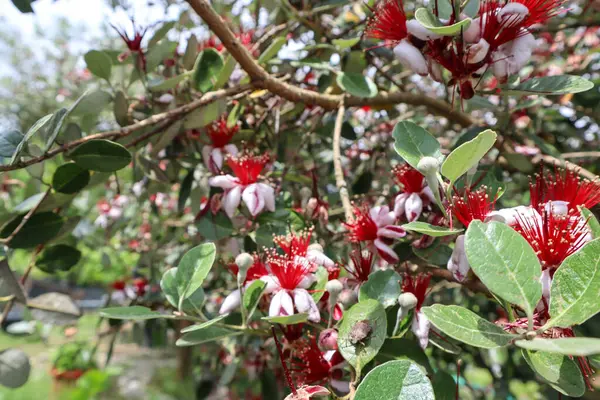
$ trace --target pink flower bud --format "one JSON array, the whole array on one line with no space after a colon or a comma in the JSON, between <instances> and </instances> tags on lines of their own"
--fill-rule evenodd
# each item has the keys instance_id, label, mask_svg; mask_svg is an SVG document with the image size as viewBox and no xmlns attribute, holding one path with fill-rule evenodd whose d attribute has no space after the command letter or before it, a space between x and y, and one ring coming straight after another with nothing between
<instances>
[{"instance_id":1,"label":"pink flower bud","mask_svg":"<svg viewBox=\"0 0 600 400\"><path fill-rule=\"evenodd\" d=\"M337 350L338 346L337 342L338 334L337 330L331 328L328 329L324 330L320 333L318 342L319 348L323 351Z\"/></svg>"}]
</instances>

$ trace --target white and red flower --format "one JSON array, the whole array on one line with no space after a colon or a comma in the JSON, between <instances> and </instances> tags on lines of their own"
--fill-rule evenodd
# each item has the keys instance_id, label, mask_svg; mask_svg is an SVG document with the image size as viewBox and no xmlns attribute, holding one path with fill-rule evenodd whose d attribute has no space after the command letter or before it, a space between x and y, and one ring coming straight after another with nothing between
<instances>
[{"instance_id":1,"label":"white and red flower","mask_svg":"<svg viewBox=\"0 0 600 400\"><path fill-rule=\"evenodd\" d=\"M228 156L226 160L234 175L222 175L213 177L208 180L211 186L219 187L225 190L222 203L222 207L226 213L230 218L234 216L236 210L243 200L252 216L256 216L264 210L275 211L275 193L273 187L263 182L259 182L259 176L266 165L269 161L269 155L254 156L247 154L242 154L236 157Z\"/></svg>"},{"instance_id":2,"label":"white and red flower","mask_svg":"<svg viewBox=\"0 0 600 400\"><path fill-rule=\"evenodd\" d=\"M395 201L394 212L398 218L405 215L408 222L416 221L421 214L424 208L434 201L434 197L433 193L426 183L423 175L417 170L406 164L404 165L396 167L393 171L396 181L402 188L402 193L396 196Z\"/></svg>"},{"instance_id":3,"label":"white and red flower","mask_svg":"<svg viewBox=\"0 0 600 400\"><path fill-rule=\"evenodd\" d=\"M417 337L420 346L424 349L427 347L430 327L430 322L426 316L421 312L421 308L428 294L429 285L431 278L431 274L420 274L415 277L410 274L405 274L402 283L402 293L411 293L417 298L417 303L414 309L413 319L411 327L413 334Z\"/></svg>"},{"instance_id":4,"label":"white and red flower","mask_svg":"<svg viewBox=\"0 0 600 400\"><path fill-rule=\"evenodd\" d=\"M530 189L531 205L540 212L546 207L547 202L553 202L553 208L557 207L557 202L564 202L567 206L569 212L579 213L577 206L583 206L589 209L600 203L600 181L596 180L593 181L580 178L577 172L569 169L560 169L555 167L554 171L548 171L542 170L530 184Z\"/></svg>"},{"instance_id":5,"label":"white and red flower","mask_svg":"<svg viewBox=\"0 0 600 400\"><path fill-rule=\"evenodd\" d=\"M351 242L356 243L364 242L370 247L377 251L380 257L389 263L397 263L400 259L391 246L394 240L406 236L406 231L400 226L394 224L396 220L396 216L394 212L390 211L388 206L379 206L371 208L370 210L365 207L358 207L354 206L354 220L343 224L349 232L349 238Z\"/></svg>"},{"instance_id":6,"label":"white and red flower","mask_svg":"<svg viewBox=\"0 0 600 400\"><path fill-rule=\"evenodd\" d=\"M233 137L239 130L239 125L235 124L232 128L227 125L227 119L225 115L205 128L212 144L203 146L202 151L203 160L207 168L213 173L219 173L223 165L223 161L227 154L234 156L238 155L238 150L236 146L230 143Z\"/></svg>"},{"instance_id":7,"label":"white and red flower","mask_svg":"<svg viewBox=\"0 0 600 400\"><path fill-rule=\"evenodd\" d=\"M272 280L268 278L269 272L264 264L258 255L254 254L253 256L254 262L247 271L243 286L245 288L249 287L255 280L262 279L268 284L264 291L269 294L274 288ZM238 308L241 303L241 292L237 289L232 292L224 299L219 311L219 314L227 314ZM231 263L228 267L234 274L237 278L239 268L235 263Z\"/></svg>"}]
</instances>

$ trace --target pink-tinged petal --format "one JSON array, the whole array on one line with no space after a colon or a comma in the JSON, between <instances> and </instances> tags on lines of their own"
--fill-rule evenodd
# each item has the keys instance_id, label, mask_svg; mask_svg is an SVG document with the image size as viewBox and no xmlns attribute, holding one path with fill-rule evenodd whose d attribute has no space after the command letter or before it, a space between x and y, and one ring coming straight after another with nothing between
<instances>
[{"instance_id":1,"label":"pink-tinged petal","mask_svg":"<svg viewBox=\"0 0 600 400\"><path fill-rule=\"evenodd\" d=\"M231 218L234 216L235 212L239 206L241 199L241 194L242 186L235 186L234 188L226 192L222 202L222 207L228 216Z\"/></svg>"},{"instance_id":2,"label":"pink-tinged petal","mask_svg":"<svg viewBox=\"0 0 600 400\"><path fill-rule=\"evenodd\" d=\"M335 263L328 257L322 252L317 250L308 250L307 253L306 257L308 260L313 262L319 265L330 268L335 266Z\"/></svg>"},{"instance_id":3,"label":"pink-tinged petal","mask_svg":"<svg viewBox=\"0 0 600 400\"><path fill-rule=\"evenodd\" d=\"M408 222L412 222L418 219L422 211L423 207L423 203L421 197L416 193L412 193L406 201L405 205L405 209L406 215Z\"/></svg>"},{"instance_id":4,"label":"pink-tinged petal","mask_svg":"<svg viewBox=\"0 0 600 400\"><path fill-rule=\"evenodd\" d=\"M239 307L241 303L241 296L239 290L236 290L231 293L225 298L219 311L219 314L228 314Z\"/></svg>"},{"instance_id":5,"label":"pink-tinged petal","mask_svg":"<svg viewBox=\"0 0 600 400\"><path fill-rule=\"evenodd\" d=\"M294 297L294 303L298 312L303 313L307 313L310 309L311 306L310 301L312 298L308 292L304 289L297 288L293 291Z\"/></svg>"},{"instance_id":6,"label":"pink-tinged petal","mask_svg":"<svg viewBox=\"0 0 600 400\"><path fill-rule=\"evenodd\" d=\"M401 217L405 212L405 204L407 197L408 199L409 194L405 193L400 193L395 199L394 212L397 218Z\"/></svg>"},{"instance_id":7,"label":"pink-tinged petal","mask_svg":"<svg viewBox=\"0 0 600 400\"><path fill-rule=\"evenodd\" d=\"M238 152L238 151L237 147L233 144L228 144L224 146L224 148L227 153L232 156L237 156Z\"/></svg>"},{"instance_id":8,"label":"pink-tinged petal","mask_svg":"<svg viewBox=\"0 0 600 400\"><path fill-rule=\"evenodd\" d=\"M259 278L259 279L267 284L265 288L265 293L269 294L274 292L276 289L280 287L280 285L279 281L276 277L268 275L269 276L263 276Z\"/></svg>"},{"instance_id":9,"label":"pink-tinged petal","mask_svg":"<svg viewBox=\"0 0 600 400\"><path fill-rule=\"evenodd\" d=\"M406 236L406 232L401 226L395 225L388 225L381 228L379 228L377 232L378 237L384 237L393 239L400 238Z\"/></svg>"},{"instance_id":10,"label":"pink-tinged petal","mask_svg":"<svg viewBox=\"0 0 600 400\"><path fill-rule=\"evenodd\" d=\"M314 396L324 396L330 394L329 390L324 387L320 386L304 386L297 389L296 393L292 393L287 396L284 400L310 400Z\"/></svg>"},{"instance_id":11,"label":"pink-tinged petal","mask_svg":"<svg viewBox=\"0 0 600 400\"><path fill-rule=\"evenodd\" d=\"M398 45L393 50L395 57L406 67L410 69L414 72L424 76L428 75L428 68L426 60L420 50L413 45L406 39L402 39Z\"/></svg>"},{"instance_id":12,"label":"pink-tinged petal","mask_svg":"<svg viewBox=\"0 0 600 400\"><path fill-rule=\"evenodd\" d=\"M294 306L292 298L288 293L286 290L281 290L280 293L284 293L281 296L281 306L280 315L293 315L294 313Z\"/></svg>"},{"instance_id":13,"label":"pink-tinged petal","mask_svg":"<svg viewBox=\"0 0 600 400\"><path fill-rule=\"evenodd\" d=\"M257 183L259 191L263 198L264 199L265 207L268 211L275 212L275 193L274 188L269 185L262 183Z\"/></svg>"},{"instance_id":14,"label":"pink-tinged petal","mask_svg":"<svg viewBox=\"0 0 600 400\"><path fill-rule=\"evenodd\" d=\"M336 304L334 308L333 319L337 321L341 320L343 316L343 311L340 305L338 304Z\"/></svg>"},{"instance_id":15,"label":"pink-tinged petal","mask_svg":"<svg viewBox=\"0 0 600 400\"><path fill-rule=\"evenodd\" d=\"M284 290L280 290L272 297L269 308L269 316L271 317L275 317L280 315L282 294L284 293Z\"/></svg>"},{"instance_id":16,"label":"pink-tinged petal","mask_svg":"<svg viewBox=\"0 0 600 400\"><path fill-rule=\"evenodd\" d=\"M415 19L411 19L406 22L407 31L412 35L423 41L433 40L437 39L441 37L440 35L432 32L423 26L420 22Z\"/></svg>"},{"instance_id":17,"label":"pink-tinged petal","mask_svg":"<svg viewBox=\"0 0 600 400\"><path fill-rule=\"evenodd\" d=\"M321 321L320 312L318 307L315 301L312 296L309 295L309 304L310 306L308 316L308 320L315 323L319 323Z\"/></svg>"},{"instance_id":18,"label":"pink-tinged petal","mask_svg":"<svg viewBox=\"0 0 600 400\"><path fill-rule=\"evenodd\" d=\"M221 149L219 148L214 148L211 152L211 165L214 169L219 170L222 168L223 162L223 154Z\"/></svg>"},{"instance_id":19,"label":"pink-tinged petal","mask_svg":"<svg viewBox=\"0 0 600 400\"><path fill-rule=\"evenodd\" d=\"M420 311L414 314L411 329L417 338L419 342L420 347L424 350L427 346L430 327L430 323L426 316Z\"/></svg>"},{"instance_id":20,"label":"pink-tinged petal","mask_svg":"<svg viewBox=\"0 0 600 400\"><path fill-rule=\"evenodd\" d=\"M372 220L373 220L377 225L379 221L384 212L382 206L375 206L377 207L372 207L369 211L369 215Z\"/></svg>"},{"instance_id":21,"label":"pink-tinged petal","mask_svg":"<svg viewBox=\"0 0 600 400\"><path fill-rule=\"evenodd\" d=\"M339 380L335 379L331 379L330 384L334 389L343 394L348 393L350 390L350 382L348 381Z\"/></svg>"},{"instance_id":22,"label":"pink-tinged petal","mask_svg":"<svg viewBox=\"0 0 600 400\"><path fill-rule=\"evenodd\" d=\"M541 272L543 273L542 274L540 279L542 286L542 292L543 296L547 303L548 301L549 303L550 295L550 290L552 279L550 276L550 269L546 269Z\"/></svg>"},{"instance_id":23,"label":"pink-tinged petal","mask_svg":"<svg viewBox=\"0 0 600 400\"><path fill-rule=\"evenodd\" d=\"M448 261L447 265L447 269L452 272L454 277L457 281L462 282L466 277L470 269L465 250L464 243L465 235L461 235L457 237L451 258Z\"/></svg>"},{"instance_id":24,"label":"pink-tinged petal","mask_svg":"<svg viewBox=\"0 0 600 400\"><path fill-rule=\"evenodd\" d=\"M308 274L304 276L300 282L297 287L304 289L306 289L310 287L316 280L316 277L312 274Z\"/></svg>"},{"instance_id":25,"label":"pink-tinged petal","mask_svg":"<svg viewBox=\"0 0 600 400\"><path fill-rule=\"evenodd\" d=\"M220 176L211 177L209 180L209 185L215 187L219 187L223 189L228 190L233 188L239 185L237 178L230 175L218 175Z\"/></svg>"},{"instance_id":26,"label":"pink-tinged petal","mask_svg":"<svg viewBox=\"0 0 600 400\"><path fill-rule=\"evenodd\" d=\"M421 194L423 196L429 200L429 202L435 202L435 198L434 194L429 186L426 186L426 187L422 189Z\"/></svg>"},{"instance_id":27,"label":"pink-tinged petal","mask_svg":"<svg viewBox=\"0 0 600 400\"><path fill-rule=\"evenodd\" d=\"M386 244L380 239L375 239L374 244L380 257L390 264L396 264L399 260L398 256L391 247Z\"/></svg>"},{"instance_id":28,"label":"pink-tinged petal","mask_svg":"<svg viewBox=\"0 0 600 400\"><path fill-rule=\"evenodd\" d=\"M327 395L330 393L328 389L322 386L319 386L316 385L312 386L308 386L301 388L304 390L310 395L313 396L320 396Z\"/></svg>"},{"instance_id":29,"label":"pink-tinged petal","mask_svg":"<svg viewBox=\"0 0 600 400\"><path fill-rule=\"evenodd\" d=\"M243 200L252 216L258 215L263 209L265 205L265 200L260 192L257 184L251 184L246 187L243 192L242 195Z\"/></svg>"}]
</instances>

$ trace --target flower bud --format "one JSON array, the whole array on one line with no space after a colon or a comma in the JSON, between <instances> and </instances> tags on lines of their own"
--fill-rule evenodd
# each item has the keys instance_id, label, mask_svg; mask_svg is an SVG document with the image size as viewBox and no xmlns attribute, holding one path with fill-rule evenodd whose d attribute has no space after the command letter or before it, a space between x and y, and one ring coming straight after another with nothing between
<instances>
[{"instance_id":1,"label":"flower bud","mask_svg":"<svg viewBox=\"0 0 600 400\"><path fill-rule=\"evenodd\" d=\"M436 158L428 156L424 156L419 162L417 166L417 170L426 176L428 175L435 174L438 170L440 166L439 162Z\"/></svg>"},{"instance_id":2,"label":"flower bud","mask_svg":"<svg viewBox=\"0 0 600 400\"><path fill-rule=\"evenodd\" d=\"M328 281L325 287L326 291L330 293L330 296L334 296L337 298L342 291L343 290L343 286L341 282L339 280L335 279L334 280Z\"/></svg>"},{"instance_id":3,"label":"flower bud","mask_svg":"<svg viewBox=\"0 0 600 400\"><path fill-rule=\"evenodd\" d=\"M324 251L323 247L319 244L317 243L315 243L308 246L307 251L317 251L323 253Z\"/></svg>"},{"instance_id":4,"label":"flower bud","mask_svg":"<svg viewBox=\"0 0 600 400\"><path fill-rule=\"evenodd\" d=\"M345 289L340 293L339 298L340 303L341 303L345 310L349 309L350 307L356 303L357 303L358 299L357 295L353 290L349 289Z\"/></svg>"},{"instance_id":5,"label":"flower bud","mask_svg":"<svg viewBox=\"0 0 600 400\"><path fill-rule=\"evenodd\" d=\"M337 338L338 340L338 331L332 328L330 328L322 331L319 336L318 343L319 348L323 351L338 350Z\"/></svg>"},{"instance_id":6,"label":"flower bud","mask_svg":"<svg viewBox=\"0 0 600 400\"><path fill-rule=\"evenodd\" d=\"M242 285L246 278L247 272L254 263L254 258L248 253L241 253L235 258L235 263L238 267L238 274L237 279L239 285Z\"/></svg>"},{"instance_id":7,"label":"flower bud","mask_svg":"<svg viewBox=\"0 0 600 400\"><path fill-rule=\"evenodd\" d=\"M401 294L398 298L398 303L401 308L408 310L412 309L416 307L418 301L416 297L413 293L407 292Z\"/></svg>"}]
</instances>

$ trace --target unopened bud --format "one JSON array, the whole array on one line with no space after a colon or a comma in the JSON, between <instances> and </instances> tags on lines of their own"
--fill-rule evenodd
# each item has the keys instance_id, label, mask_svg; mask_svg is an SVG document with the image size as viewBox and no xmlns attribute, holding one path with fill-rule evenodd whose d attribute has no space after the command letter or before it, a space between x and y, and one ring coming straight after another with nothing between
<instances>
[{"instance_id":1,"label":"unopened bud","mask_svg":"<svg viewBox=\"0 0 600 400\"><path fill-rule=\"evenodd\" d=\"M242 253L237 256L235 260L235 264L238 266L240 272L242 271L246 271L254 264L254 260L253 256L248 253Z\"/></svg>"},{"instance_id":2,"label":"unopened bud","mask_svg":"<svg viewBox=\"0 0 600 400\"><path fill-rule=\"evenodd\" d=\"M330 328L322 331L319 336L318 344L319 348L323 351L338 350L337 338L338 340L338 331L332 328Z\"/></svg>"},{"instance_id":3,"label":"unopened bud","mask_svg":"<svg viewBox=\"0 0 600 400\"><path fill-rule=\"evenodd\" d=\"M342 291L343 290L343 286L341 282L339 280L335 279L334 280L328 281L325 287L326 291L329 292L330 296L333 297L337 298Z\"/></svg>"},{"instance_id":4,"label":"unopened bud","mask_svg":"<svg viewBox=\"0 0 600 400\"><path fill-rule=\"evenodd\" d=\"M528 331L525 336L526 340L533 340L537 335L538 334L534 331Z\"/></svg>"},{"instance_id":5,"label":"unopened bud","mask_svg":"<svg viewBox=\"0 0 600 400\"><path fill-rule=\"evenodd\" d=\"M323 247L319 244L317 243L315 243L308 246L307 251L317 251L323 253L324 251Z\"/></svg>"},{"instance_id":6,"label":"unopened bud","mask_svg":"<svg viewBox=\"0 0 600 400\"><path fill-rule=\"evenodd\" d=\"M358 299L357 295L353 290L349 289L345 289L340 293L339 298L340 303L341 303L345 310L349 309L352 306L357 303Z\"/></svg>"},{"instance_id":7,"label":"unopened bud","mask_svg":"<svg viewBox=\"0 0 600 400\"><path fill-rule=\"evenodd\" d=\"M428 156L424 156L419 162L417 166L417 170L426 176L428 175L435 174L438 170L440 166L439 162L436 158Z\"/></svg>"},{"instance_id":8,"label":"unopened bud","mask_svg":"<svg viewBox=\"0 0 600 400\"><path fill-rule=\"evenodd\" d=\"M413 293L407 292L401 294L398 298L398 303L400 307L406 310L410 310L416 307L418 301L416 297Z\"/></svg>"}]
</instances>

